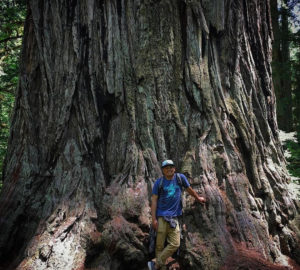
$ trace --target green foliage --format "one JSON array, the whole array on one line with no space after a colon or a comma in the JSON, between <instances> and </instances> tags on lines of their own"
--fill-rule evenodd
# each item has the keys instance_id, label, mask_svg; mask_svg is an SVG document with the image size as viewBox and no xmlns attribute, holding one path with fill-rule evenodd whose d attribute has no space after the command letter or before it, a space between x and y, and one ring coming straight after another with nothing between
<instances>
[{"instance_id":1,"label":"green foliage","mask_svg":"<svg viewBox=\"0 0 300 270\"><path fill-rule=\"evenodd\" d=\"M292 78L293 98L293 114L295 126L295 129L297 133L297 138L299 143L300 141L300 30L299 30L295 33L294 33L291 45L292 45L292 55L291 59L292 59L291 63L292 71Z\"/></svg>"},{"instance_id":2,"label":"green foliage","mask_svg":"<svg viewBox=\"0 0 300 270\"><path fill-rule=\"evenodd\" d=\"M6 153L10 124L10 119L12 112L15 96L14 92L18 82L19 58L23 32L23 27L26 14L26 0L2 0L0 3L0 191L2 184L2 174L4 158Z\"/></svg>"},{"instance_id":3,"label":"green foliage","mask_svg":"<svg viewBox=\"0 0 300 270\"><path fill-rule=\"evenodd\" d=\"M289 151L291 155L288 159L287 157L288 165L288 167L287 165L289 171L292 176L299 177L300 179L300 144L296 142L289 140L285 142L285 146Z\"/></svg>"},{"instance_id":4,"label":"green foliage","mask_svg":"<svg viewBox=\"0 0 300 270\"><path fill-rule=\"evenodd\" d=\"M288 169L290 174L296 177L300 177L300 32L299 28L300 26L299 15L300 5L298 0L284 0L282 1L277 1L278 5L278 10L273 10L273 19L277 18L278 21L274 28L274 37L273 52L275 52L272 65L273 70L273 74L272 74L277 102L277 114L281 111L286 111L287 106L292 107L292 116L293 130L297 132L297 141L299 142L288 141L284 143L284 147L289 150L291 156L287 159L288 163ZM285 97L287 90L287 84L282 85L276 82L281 81L286 82L289 77L291 81L292 100L288 104ZM284 115L283 121L288 121L288 116ZM287 18L289 23L290 24L284 24ZM276 25L278 25L278 29L276 33ZM283 44L289 45L284 47ZM281 60L285 58L285 62Z\"/></svg>"},{"instance_id":5,"label":"green foliage","mask_svg":"<svg viewBox=\"0 0 300 270\"><path fill-rule=\"evenodd\" d=\"M289 1L293 4L290 8L291 12L291 25L294 29L290 34L291 68L291 77L292 95L293 113L293 117L294 129L296 132L297 142L291 141L287 141L285 144L291 155L287 160L289 165L287 167L291 175L300 178L300 47L299 12L300 7L299 2L295 1ZM296 31L295 29L299 29ZM300 184L300 182L297 183Z\"/></svg>"},{"instance_id":6,"label":"green foliage","mask_svg":"<svg viewBox=\"0 0 300 270\"><path fill-rule=\"evenodd\" d=\"M18 65L21 45L23 32L23 26L26 14L26 8L25 1L15 1L8 0L0 2L0 92L9 92L13 93L17 83L18 79Z\"/></svg>"},{"instance_id":7,"label":"green foliage","mask_svg":"<svg viewBox=\"0 0 300 270\"><path fill-rule=\"evenodd\" d=\"M9 134L9 124L11 113L13 108L14 100L15 98L13 94L7 93L0 93L0 105L1 103L0 110L0 174L1 178L2 178L2 174L3 162L6 151L7 146L7 142ZM0 182L0 190L1 188L1 180Z\"/></svg>"}]
</instances>

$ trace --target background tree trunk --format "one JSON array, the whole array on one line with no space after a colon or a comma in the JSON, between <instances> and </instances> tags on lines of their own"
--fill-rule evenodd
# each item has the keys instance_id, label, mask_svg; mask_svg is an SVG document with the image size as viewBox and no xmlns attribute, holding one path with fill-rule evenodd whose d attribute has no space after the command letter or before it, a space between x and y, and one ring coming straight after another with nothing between
<instances>
[{"instance_id":1,"label":"background tree trunk","mask_svg":"<svg viewBox=\"0 0 300 270\"><path fill-rule=\"evenodd\" d=\"M196 205L191 197L186 196L184 221L187 225L180 260L182 269L220 269L222 265L228 269L237 269L233 264L252 264L264 262L267 268L273 262L288 263L284 254L299 262L299 205L291 198L287 188L288 177L277 131L270 65L271 51L271 26L269 2L256 0L242 1L173 1L169 0L155 1L93 1L44 1L30 0L25 27L20 78L4 174L5 180L0 201L0 262L4 269L127 269L144 269L147 258L147 238L149 219L149 200L153 181L161 175L160 162L166 158L171 158L176 162L178 170L187 174L193 188L208 198L207 206Z\"/></svg>"},{"instance_id":2,"label":"background tree trunk","mask_svg":"<svg viewBox=\"0 0 300 270\"><path fill-rule=\"evenodd\" d=\"M291 75L290 52L290 36L289 23L288 21L289 17L288 13L287 0L282 1L279 6L277 0L270 0L271 8L272 24L274 40L273 47L273 54L272 64L273 74L272 78L273 80L275 93L277 98L277 105L276 103L278 125L279 129L289 132L294 131L293 124L292 109L293 105L292 96ZM280 11L278 10L280 5Z\"/></svg>"}]
</instances>

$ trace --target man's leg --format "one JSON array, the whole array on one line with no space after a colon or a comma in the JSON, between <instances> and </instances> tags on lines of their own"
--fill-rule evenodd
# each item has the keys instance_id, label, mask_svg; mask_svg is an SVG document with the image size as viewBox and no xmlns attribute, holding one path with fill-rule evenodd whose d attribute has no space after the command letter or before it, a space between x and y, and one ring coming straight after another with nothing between
<instances>
[{"instance_id":1,"label":"man's leg","mask_svg":"<svg viewBox=\"0 0 300 270\"><path fill-rule=\"evenodd\" d=\"M158 257L157 255L157 261L159 265L165 265L165 263L168 257L171 257L175 251L179 248L180 244L180 230L178 222L176 228L170 228L170 224L165 221L167 225L167 240L168 244L159 255Z\"/></svg>"},{"instance_id":2,"label":"man's leg","mask_svg":"<svg viewBox=\"0 0 300 270\"><path fill-rule=\"evenodd\" d=\"M162 269L163 269L164 265L164 261L163 263L160 259L159 261L160 255L163 251L165 246L165 242L167 235L167 229L168 223L161 217L159 217L158 220L158 226L156 242L156 252L155 250L156 258L156 265Z\"/></svg>"}]
</instances>

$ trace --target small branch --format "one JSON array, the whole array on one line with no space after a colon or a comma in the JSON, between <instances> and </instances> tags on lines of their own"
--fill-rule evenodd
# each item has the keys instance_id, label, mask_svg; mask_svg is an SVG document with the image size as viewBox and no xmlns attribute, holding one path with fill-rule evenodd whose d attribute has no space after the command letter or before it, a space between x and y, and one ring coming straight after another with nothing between
<instances>
[{"instance_id":1,"label":"small branch","mask_svg":"<svg viewBox=\"0 0 300 270\"><path fill-rule=\"evenodd\" d=\"M0 40L0 44L3 43L7 42L8 41L18 39L23 37L23 35L17 35L17 36L5 38L5 39Z\"/></svg>"},{"instance_id":2,"label":"small branch","mask_svg":"<svg viewBox=\"0 0 300 270\"><path fill-rule=\"evenodd\" d=\"M7 19L3 19L2 23L10 23L12 25L24 25L25 19L23 20L17 21L13 21L13 22L9 20L8 16Z\"/></svg>"},{"instance_id":3,"label":"small branch","mask_svg":"<svg viewBox=\"0 0 300 270\"><path fill-rule=\"evenodd\" d=\"M15 95L15 88L16 84L9 84L11 85L7 85L5 88L7 89L0 89L0 94L1 92L3 93L7 93L13 95ZM14 88L11 88L12 87Z\"/></svg>"}]
</instances>

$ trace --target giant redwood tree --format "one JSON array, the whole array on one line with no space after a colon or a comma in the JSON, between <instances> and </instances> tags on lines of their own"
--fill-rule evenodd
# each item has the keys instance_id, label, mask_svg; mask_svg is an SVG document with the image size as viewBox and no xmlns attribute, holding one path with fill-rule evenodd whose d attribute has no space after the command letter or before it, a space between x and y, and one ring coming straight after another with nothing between
<instances>
[{"instance_id":1,"label":"giant redwood tree","mask_svg":"<svg viewBox=\"0 0 300 270\"><path fill-rule=\"evenodd\" d=\"M0 260L2 269L112 269L145 269L147 258L147 235L150 222L149 201L153 182L160 174L160 162L167 157L176 161L178 170L187 175L194 189L207 198L208 202L205 206L194 203L193 198L186 195L184 221L186 225L179 261L182 269L260 269L283 269L281 265L300 263L299 230L299 206L287 190L288 177L278 136L274 95L270 68L272 37L269 1L261 0L143 0L81 0L46 1L30 0L24 32L20 77L7 155L4 170L4 181L0 204Z\"/></svg>"}]
</instances>

